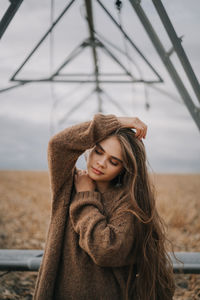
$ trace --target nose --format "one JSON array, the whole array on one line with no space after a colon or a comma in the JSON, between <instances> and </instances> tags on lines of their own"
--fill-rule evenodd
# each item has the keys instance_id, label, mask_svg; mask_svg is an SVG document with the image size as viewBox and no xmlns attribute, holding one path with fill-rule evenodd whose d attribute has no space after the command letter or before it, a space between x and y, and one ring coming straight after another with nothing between
<instances>
[{"instance_id":1,"label":"nose","mask_svg":"<svg viewBox=\"0 0 200 300\"><path fill-rule=\"evenodd\" d=\"M102 158L97 161L98 166L102 167L100 168L105 168L106 166L106 159Z\"/></svg>"}]
</instances>

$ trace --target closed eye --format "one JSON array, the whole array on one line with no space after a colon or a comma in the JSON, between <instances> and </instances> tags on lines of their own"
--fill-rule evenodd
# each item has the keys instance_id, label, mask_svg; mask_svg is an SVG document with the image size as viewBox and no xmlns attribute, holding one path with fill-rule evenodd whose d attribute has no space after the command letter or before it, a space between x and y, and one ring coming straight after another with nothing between
<instances>
[{"instance_id":1,"label":"closed eye","mask_svg":"<svg viewBox=\"0 0 200 300\"><path fill-rule=\"evenodd\" d=\"M102 152L96 149L95 148L95 153L100 154L98 155L102 154Z\"/></svg>"},{"instance_id":2,"label":"closed eye","mask_svg":"<svg viewBox=\"0 0 200 300\"><path fill-rule=\"evenodd\" d=\"M111 164L115 166L119 166L117 165L119 164L112 161L110 161Z\"/></svg>"},{"instance_id":3,"label":"closed eye","mask_svg":"<svg viewBox=\"0 0 200 300\"><path fill-rule=\"evenodd\" d=\"M121 164L123 162L117 158L113 157L111 157L110 163L115 166L118 166L120 161ZM96 154L101 155L105 152L103 148L98 144L96 148L94 150ZM115 159L118 161L116 162L115 162L111 159Z\"/></svg>"}]
</instances>

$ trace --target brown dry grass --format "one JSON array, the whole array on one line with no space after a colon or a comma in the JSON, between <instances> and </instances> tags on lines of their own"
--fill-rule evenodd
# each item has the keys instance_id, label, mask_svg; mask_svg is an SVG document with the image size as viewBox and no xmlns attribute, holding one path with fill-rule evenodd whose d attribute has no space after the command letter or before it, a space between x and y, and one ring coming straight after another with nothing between
<instances>
[{"instance_id":1,"label":"brown dry grass","mask_svg":"<svg viewBox=\"0 0 200 300\"><path fill-rule=\"evenodd\" d=\"M161 174L159 175L155 175L152 177L156 190L157 207L160 214L162 216L168 227L168 235L169 239L173 242L175 251L200 251L200 219L199 215L200 209L200 174L193 174L187 175L183 174L179 175L172 174L168 175Z\"/></svg>"},{"instance_id":2,"label":"brown dry grass","mask_svg":"<svg viewBox=\"0 0 200 300\"><path fill-rule=\"evenodd\" d=\"M49 222L51 202L50 198L49 181L47 172L19 171L0 171L0 199L1 203L0 218L0 248L31 249L39 249L44 248L45 238ZM199 251L200 247L200 220L199 216L200 206L200 174L180 175L173 174L173 175L156 174L151 177L156 188L157 207L161 215L167 224L168 228L168 237L174 245L174 251ZM24 274L15 272L1 277L0 299L31 299L35 280L37 274L25 272ZM183 299L200 299L200 275L176 275L177 289L174 299L178 300ZM25 283L28 285L16 291L16 280L20 280L22 285Z\"/></svg>"}]
</instances>

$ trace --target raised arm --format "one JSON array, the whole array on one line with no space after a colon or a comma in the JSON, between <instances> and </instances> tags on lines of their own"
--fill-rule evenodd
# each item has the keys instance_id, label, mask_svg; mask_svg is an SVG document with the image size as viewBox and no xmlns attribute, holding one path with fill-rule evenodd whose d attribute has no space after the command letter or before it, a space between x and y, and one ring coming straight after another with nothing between
<instances>
[{"instance_id":1,"label":"raised arm","mask_svg":"<svg viewBox=\"0 0 200 300\"><path fill-rule=\"evenodd\" d=\"M73 171L77 160L80 155L87 149L91 148L99 141L103 139L113 131L119 128L122 125L114 115L110 115L96 114L92 121L84 122L70 127L65 129L52 137L49 142L48 147L48 161L50 177L51 187L53 196L57 194L62 187L65 182L73 175Z\"/></svg>"}]
</instances>

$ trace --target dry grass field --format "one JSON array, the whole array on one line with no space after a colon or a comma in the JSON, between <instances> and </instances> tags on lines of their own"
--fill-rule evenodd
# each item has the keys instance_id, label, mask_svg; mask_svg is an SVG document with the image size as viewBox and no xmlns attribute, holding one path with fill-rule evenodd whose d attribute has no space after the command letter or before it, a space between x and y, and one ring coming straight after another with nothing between
<instances>
[{"instance_id":1,"label":"dry grass field","mask_svg":"<svg viewBox=\"0 0 200 300\"><path fill-rule=\"evenodd\" d=\"M49 186L49 181L47 172L20 171L0 171L0 248L27 249L40 249L44 248L45 238L47 231L49 221L51 204ZM199 215L200 209L200 174L172 175L155 174L152 177L156 190L157 207L160 213L167 225L167 233L174 246L174 251L200 251L200 219ZM7 299L31 300L37 274L34 272L0 272L0 300ZM183 299L188 300L200 299L200 275L180 275L175 275L177 288L174 299L179 300Z\"/></svg>"}]
</instances>

